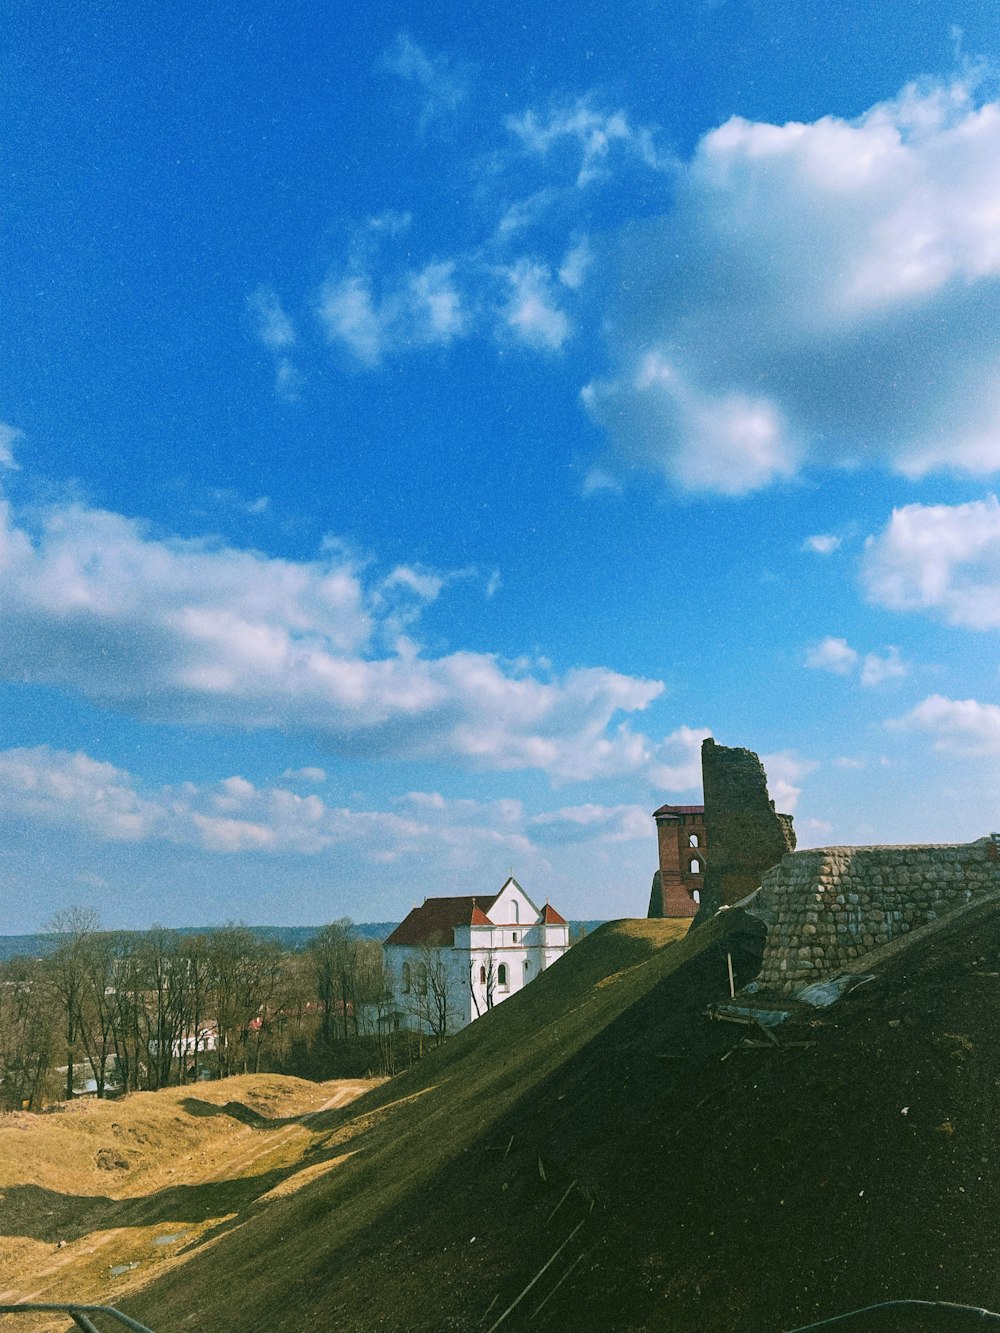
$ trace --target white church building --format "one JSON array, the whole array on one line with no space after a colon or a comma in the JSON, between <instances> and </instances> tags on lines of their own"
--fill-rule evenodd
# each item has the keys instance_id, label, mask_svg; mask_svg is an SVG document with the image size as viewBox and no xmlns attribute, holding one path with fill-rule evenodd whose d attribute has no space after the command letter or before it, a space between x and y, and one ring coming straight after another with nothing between
<instances>
[{"instance_id":1,"label":"white church building","mask_svg":"<svg viewBox=\"0 0 1000 1333\"><path fill-rule=\"evenodd\" d=\"M395 980L396 998L404 1023L441 1037L462 1028L521 989L569 948L569 923L547 903L540 910L511 876L496 895L426 898L421 906L414 908L383 944L386 965Z\"/></svg>"}]
</instances>

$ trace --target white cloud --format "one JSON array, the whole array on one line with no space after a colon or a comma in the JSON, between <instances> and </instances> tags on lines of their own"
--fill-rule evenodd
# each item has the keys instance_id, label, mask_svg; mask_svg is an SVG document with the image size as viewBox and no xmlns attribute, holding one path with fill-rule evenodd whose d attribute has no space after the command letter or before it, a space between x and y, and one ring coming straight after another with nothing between
<instances>
[{"instance_id":1,"label":"white cloud","mask_svg":"<svg viewBox=\"0 0 1000 1333\"><path fill-rule=\"evenodd\" d=\"M653 128L633 126L623 110L607 112L596 109L588 99L578 99L572 103L554 106L544 113L530 109L517 116L507 117L506 125L526 153L546 157L561 149L570 149L576 187L581 188L607 176L616 157L634 157L651 169L662 170L673 164L657 147Z\"/></svg>"},{"instance_id":2,"label":"white cloud","mask_svg":"<svg viewBox=\"0 0 1000 1333\"><path fill-rule=\"evenodd\" d=\"M241 777L201 786L189 783L147 790L134 775L80 753L71 753L42 746L0 752L0 808L7 819L34 820L83 833L102 842L135 842L164 841L218 853L253 851L314 854L346 841L364 842L376 826L386 838L401 824L396 815L342 810L328 807L315 795L303 797L281 787L260 789Z\"/></svg>"},{"instance_id":3,"label":"white cloud","mask_svg":"<svg viewBox=\"0 0 1000 1333\"><path fill-rule=\"evenodd\" d=\"M215 783L148 787L132 774L86 755L41 747L0 751L0 813L9 825L33 824L83 836L94 844L169 844L223 857L244 854L317 857L345 851L360 860L383 865L416 857L445 871L490 864L501 867L513 860L536 871L547 868L547 850L573 846L596 853L625 844L646 844L654 859L655 837L649 811L640 806L583 804L530 815L519 800L448 799L436 792L411 792L394 802L395 810L335 807L315 795L302 796L284 787L258 787L238 775Z\"/></svg>"},{"instance_id":4,"label":"white cloud","mask_svg":"<svg viewBox=\"0 0 1000 1333\"><path fill-rule=\"evenodd\" d=\"M398 237L410 232L413 222L412 214L408 211L388 209L368 219L367 226L368 231L377 236Z\"/></svg>"},{"instance_id":5,"label":"white cloud","mask_svg":"<svg viewBox=\"0 0 1000 1333\"><path fill-rule=\"evenodd\" d=\"M422 94L420 125L424 130L433 119L457 110L466 97L467 72L446 55L430 55L406 33L399 33L393 46L385 56L385 66L393 73L418 87Z\"/></svg>"},{"instance_id":6,"label":"white cloud","mask_svg":"<svg viewBox=\"0 0 1000 1333\"><path fill-rule=\"evenodd\" d=\"M876 687L887 681L900 679L909 674L909 664L901 659L898 648L890 644L884 657L874 653L866 654L861 668L860 681L863 687Z\"/></svg>"},{"instance_id":7,"label":"white cloud","mask_svg":"<svg viewBox=\"0 0 1000 1333\"><path fill-rule=\"evenodd\" d=\"M284 310L279 297L272 289L262 287L256 290L248 300L248 307L254 318L257 336L264 345L272 350L281 350L294 346L297 340L293 323Z\"/></svg>"},{"instance_id":8,"label":"white cloud","mask_svg":"<svg viewBox=\"0 0 1000 1333\"><path fill-rule=\"evenodd\" d=\"M950 623L980 630L1000 628L1000 505L992 494L984 500L956 505L909 505L894 511L885 531L867 540L862 576L869 600L893 610L936 612Z\"/></svg>"},{"instance_id":9,"label":"white cloud","mask_svg":"<svg viewBox=\"0 0 1000 1333\"><path fill-rule=\"evenodd\" d=\"M886 725L894 729L926 732L935 737L933 749L963 755L1000 755L1000 706L971 700L953 700L940 695L931 695L902 717L890 720Z\"/></svg>"},{"instance_id":10,"label":"white cloud","mask_svg":"<svg viewBox=\"0 0 1000 1333\"><path fill-rule=\"evenodd\" d=\"M825 670L836 674L847 675L853 672L857 664L859 655L843 638L829 636L807 651L805 663L808 668Z\"/></svg>"},{"instance_id":11,"label":"white cloud","mask_svg":"<svg viewBox=\"0 0 1000 1333\"><path fill-rule=\"evenodd\" d=\"M275 355L275 393L288 402L296 402L303 382L303 377L288 353L297 343L297 335L293 322L284 309L279 296L270 288L260 287L248 298L247 307L253 319L255 332L260 342Z\"/></svg>"},{"instance_id":12,"label":"white cloud","mask_svg":"<svg viewBox=\"0 0 1000 1333\"><path fill-rule=\"evenodd\" d=\"M584 98L572 104L506 118L504 146L485 153L478 163L472 206L486 221L479 234L448 257L419 255L419 225L409 213L387 210L355 228L342 263L332 268L316 297L316 314L329 342L345 347L360 364L377 368L388 354L447 344L476 335L504 338L508 334L543 354L563 347L573 330L570 306L579 307L584 280L597 261L580 223L580 191L617 181L626 162L646 175L667 165L651 129L633 125L622 111L601 111ZM449 90L451 110L460 99L450 64L432 59L406 35L400 37L388 61L391 69L427 89L431 109L441 89ZM468 180L454 187L460 196L468 193ZM264 311L270 315L273 304L268 295ZM522 236L531 230L530 251Z\"/></svg>"},{"instance_id":13,"label":"white cloud","mask_svg":"<svg viewBox=\"0 0 1000 1333\"><path fill-rule=\"evenodd\" d=\"M972 87L960 82L910 88L851 122L830 115L808 124L767 125L735 118L703 137L690 163L676 174L677 201L663 218L626 232L619 257L622 296L606 327L615 374L591 386L585 401L628 460L661 469L680 488L738 493L767 485L811 465L883 465L914 477L943 466L981 474L1000 468L1000 326L993 317L1000 282L1000 103L977 104ZM543 149L546 138L530 123L523 133Z\"/></svg>"},{"instance_id":14,"label":"white cloud","mask_svg":"<svg viewBox=\"0 0 1000 1333\"><path fill-rule=\"evenodd\" d=\"M677 792L700 788L702 779L701 760L701 746L704 739L712 734L709 730L682 726L663 739L654 756L654 763L650 770L650 779L654 786L668 792Z\"/></svg>"},{"instance_id":15,"label":"white cloud","mask_svg":"<svg viewBox=\"0 0 1000 1333\"><path fill-rule=\"evenodd\" d=\"M823 555L829 555L835 552L842 545L842 539L838 536L831 534L817 534L807 538L803 543L802 551Z\"/></svg>"},{"instance_id":16,"label":"white cloud","mask_svg":"<svg viewBox=\"0 0 1000 1333\"><path fill-rule=\"evenodd\" d=\"M329 341L342 341L358 360L370 368L378 365L381 359L386 335L386 326L391 320L390 311L376 309L369 280L361 275L353 275L338 279L329 279L320 290L318 306L319 318Z\"/></svg>"},{"instance_id":17,"label":"white cloud","mask_svg":"<svg viewBox=\"0 0 1000 1333\"><path fill-rule=\"evenodd\" d=\"M131 842L159 836L165 828L166 812L162 805L140 796L129 774L81 753L71 753L42 747L18 748L0 752L0 807L7 817L23 817L73 826L106 840Z\"/></svg>"},{"instance_id":18,"label":"white cloud","mask_svg":"<svg viewBox=\"0 0 1000 1333\"><path fill-rule=\"evenodd\" d=\"M769 792L777 811L793 815L801 793L801 783L820 766L817 761L801 759L790 750L759 756L767 774Z\"/></svg>"},{"instance_id":19,"label":"white cloud","mask_svg":"<svg viewBox=\"0 0 1000 1333\"><path fill-rule=\"evenodd\" d=\"M584 495L591 495L603 493L621 494L624 490L620 479L602 467L592 466L586 471L581 488Z\"/></svg>"},{"instance_id":20,"label":"white cloud","mask_svg":"<svg viewBox=\"0 0 1000 1333\"><path fill-rule=\"evenodd\" d=\"M741 494L779 478L793 476L799 462L799 452L774 401L738 391L715 394L703 392L681 368L658 351L650 351L641 358L629 383L594 382L584 387L580 397L592 415L608 429L629 437L632 452L688 490L714 490L727 494ZM662 450L665 440L676 439L678 447L669 455Z\"/></svg>"},{"instance_id":21,"label":"white cloud","mask_svg":"<svg viewBox=\"0 0 1000 1333\"><path fill-rule=\"evenodd\" d=\"M596 841L605 844L651 840L653 832L651 812L643 807L632 805L601 806L594 803L563 808L533 816L529 821L529 827L534 837L545 843L559 844Z\"/></svg>"},{"instance_id":22,"label":"white cloud","mask_svg":"<svg viewBox=\"0 0 1000 1333\"><path fill-rule=\"evenodd\" d=\"M592 265L594 257L586 237L572 246L566 253L559 269L558 276L561 283L572 290L580 289L587 271Z\"/></svg>"},{"instance_id":23,"label":"white cloud","mask_svg":"<svg viewBox=\"0 0 1000 1333\"><path fill-rule=\"evenodd\" d=\"M806 651L805 666L812 669L818 669L845 676L852 675L860 665L859 677L861 685L867 688L874 688L888 681L902 678L909 674L910 664L902 659L897 647L889 644L883 656L871 651L863 656L843 638L829 636Z\"/></svg>"},{"instance_id":24,"label":"white cloud","mask_svg":"<svg viewBox=\"0 0 1000 1333\"><path fill-rule=\"evenodd\" d=\"M568 317L557 305L549 271L544 265L522 258L505 273L511 289L506 312L506 323L522 341L533 347L548 350L559 350L571 332Z\"/></svg>"},{"instance_id":25,"label":"white cloud","mask_svg":"<svg viewBox=\"0 0 1000 1333\"><path fill-rule=\"evenodd\" d=\"M492 654L458 651L428 657L412 635L421 615L453 577L400 564L383 577L332 542L324 558L302 563L196 541L154 536L133 520L76 504L52 508L30 530L0 498L0 677L69 689L102 706L156 722L256 730L281 728L310 735L331 752L382 757L437 759L492 770L536 768L563 782L634 774L670 789L688 771L693 733L683 728L660 743L632 729L628 719L662 695L663 684L598 667L576 667L559 675L540 662L505 663Z\"/></svg>"},{"instance_id":26,"label":"white cloud","mask_svg":"<svg viewBox=\"0 0 1000 1333\"><path fill-rule=\"evenodd\" d=\"M471 332L469 314L456 279L454 262L431 262L419 270L410 270L384 281L380 297L376 297L374 277L365 270L338 277L331 275L319 292L317 315L329 342L342 342L357 360L370 369L380 364L386 353L422 346L444 345Z\"/></svg>"},{"instance_id":27,"label":"white cloud","mask_svg":"<svg viewBox=\"0 0 1000 1333\"><path fill-rule=\"evenodd\" d=\"M0 466L16 470L18 466L14 458L13 447L24 436L21 431L0 421Z\"/></svg>"},{"instance_id":28,"label":"white cloud","mask_svg":"<svg viewBox=\"0 0 1000 1333\"><path fill-rule=\"evenodd\" d=\"M304 377L294 363L287 357L278 357L275 367L275 391L277 396L288 402L297 402L304 382Z\"/></svg>"},{"instance_id":29,"label":"white cloud","mask_svg":"<svg viewBox=\"0 0 1000 1333\"><path fill-rule=\"evenodd\" d=\"M808 818L796 821L797 846L801 849L827 844L833 831L833 826L830 822L815 818Z\"/></svg>"},{"instance_id":30,"label":"white cloud","mask_svg":"<svg viewBox=\"0 0 1000 1333\"><path fill-rule=\"evenodd\" d=\"M431 343L445 343L464 334L467 327L467 319L461 298L454 281L455 264L448 262L430 264L410 278L413 323L422 340Z\"/></svg>"},{"instance_id":31,"label":"white cloud","mask_svg":"<svg viewBox=\"0 0 1000 1333\"><path fill-rule=\"evenodd\" d=\"M284 780L289 781L301 782L309 784L318 784L326 781L327 775L323 768L314 766L306 766L299 769L287 769L282 776Z\"/></svg>"}]
</instances>

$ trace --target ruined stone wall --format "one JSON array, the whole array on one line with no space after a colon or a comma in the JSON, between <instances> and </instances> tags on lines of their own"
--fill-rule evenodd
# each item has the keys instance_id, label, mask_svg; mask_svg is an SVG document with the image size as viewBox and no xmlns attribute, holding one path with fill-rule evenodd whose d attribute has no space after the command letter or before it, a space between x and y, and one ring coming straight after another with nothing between
<instances>
[{"instance_id":1,"label":"ruined stone wall","mask_svg":"<svg viewBox=\"0 0 1000 1333\"><path fill-rule=\"evenodd\" d=\"M997 838L992 836L971 843L905 846L829 847L788 854L763 877L761 893L753 911L769 925L759 982L762 987L787 993L849 967L872 950L989 890L1000 891L1000 863Z\"/></svg>"},{"instance_id":2,"label":"ruined stone wall","mask_svg":"<svg viewBox=\"0 0 1000 1333\"><path fill-rule=\"evenodd\" d=\"M702 764L706 831L708 852L698 922L706 918L721 905L737 902L759 886L763 873L796 847L791 817L776 813L768 794L766 773L757 755L748 749L721 746L709 737L702 744Z\"/></svg>"}]
</instances>

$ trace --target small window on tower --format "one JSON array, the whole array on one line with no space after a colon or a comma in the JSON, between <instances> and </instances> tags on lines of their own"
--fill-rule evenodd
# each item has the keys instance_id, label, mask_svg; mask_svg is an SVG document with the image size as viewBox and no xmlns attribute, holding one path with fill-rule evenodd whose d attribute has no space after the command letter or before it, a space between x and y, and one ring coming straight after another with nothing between
<instances>
[{"instance_id":1,"label":"small window on tower","mask_svg":"<svg viewBox=\"0 0 1000 1333\"><path fill-rule=\"evenodd\" d=\"M696 859L692 858L690 862L690 874L697 874L701 873L701 867L700 862Z\"/></svg>"},{"instance_id":2,"label":"small window on tower","mask_svg":"<svg viewBox=\"0 0 1000 1333\"><path fill-rule=\"evenodd\" d=\"M689 836L689 845L692 847L696 847L700 846L698 834L694 833Z\"/></svg>"}]
</instances>

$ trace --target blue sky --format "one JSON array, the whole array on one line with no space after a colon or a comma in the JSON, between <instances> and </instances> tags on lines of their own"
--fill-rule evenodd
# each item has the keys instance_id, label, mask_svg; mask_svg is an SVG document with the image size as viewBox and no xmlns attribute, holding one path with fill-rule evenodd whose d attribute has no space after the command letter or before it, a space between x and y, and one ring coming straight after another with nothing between
<instances>
[{"instance_id":1,"label":"blue sky","mask_svg":"<svg viewBox=\"0 0 1000 1333\"><path fill-rule=\"evenodd\" d=\"M36 930L67 904L93 905L107 926L395 919L428 894L495 890L511 867L530 894L577 918L642 914L655 861L652 808L698 799L700 738L756 748L804 843L971 839L1000 825L1000 505L1000 85L996 15L988 3L823 6L718 2L595 6L238 5L146 7L14 1L0 71L5 146L0 397L0 855L5 932Z\"/></svg>"}]
</instances>

